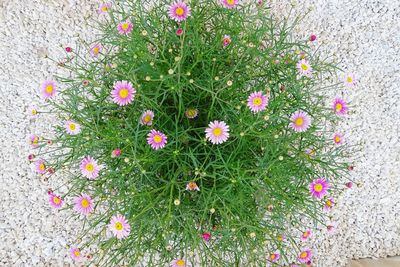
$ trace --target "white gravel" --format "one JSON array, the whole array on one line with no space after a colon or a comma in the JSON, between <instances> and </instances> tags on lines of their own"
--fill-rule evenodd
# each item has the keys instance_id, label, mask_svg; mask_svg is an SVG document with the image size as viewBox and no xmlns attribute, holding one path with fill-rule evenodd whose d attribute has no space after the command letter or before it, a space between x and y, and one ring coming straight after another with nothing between
<instances>
[{"instance_id":1,"label":"white gravel","mask_svg":"<svg viewBox=\"0 0 400 267\"><path fill-rule=\"evenodd\" d=\"M351 101L352 115L342 124L349 144L360 143L360 151L354 154L355 170L352 177L361 185L344 194L335 210L333 220L338 222L338 232L332 236L316 233L313 246L317 248L316 267L332 267L343 266L350 258L381 257L400 254L400 146L399 142L400 120L400 1L384 0L300 0L295 2L295 13L305 12L309 8L313 9L298 29L298 34L306 37L313 33L318 34L318 41L329 54L342 61L342 66L356 73L360 82L357 88L343 93ZM54 64L44 58L45 53L56 59L63 53L60 46L73 45L77 39L77 32L85 40L93 38L93 30L88 27L85 18L95 13L97 0L10 0L0 2L0 134L1 159L0 164L0 266L67 266L71 263L65 248L75 235L75 222L69 219L67 212L54 212L48 205L46 191L53 184L41 180L27 163L26 156L31 152L25 138L30 133L44 134L50 130L51 119L42 117L33 124L27 117L25 110L33 101L39 103L37 92L40 82L51 77L56 68ZM273 0L271 6L284 12L291 1Z\"/></svg>"}]
</instances>

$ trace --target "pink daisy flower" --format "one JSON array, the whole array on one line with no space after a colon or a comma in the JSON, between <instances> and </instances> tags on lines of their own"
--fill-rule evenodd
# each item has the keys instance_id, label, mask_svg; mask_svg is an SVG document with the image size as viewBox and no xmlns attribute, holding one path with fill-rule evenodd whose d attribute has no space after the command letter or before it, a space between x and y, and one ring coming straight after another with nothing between
<instances>
[{"instance_id":1,"label":"pink daisy flower","mask_svg":"<svg viewBox=\"0 0 400 267\"><path fill-rule=\"evenodd\" d=\"M32 148L37 148L39 145L39 141L40 137L34 134L32 134L31 136L30 134L29 141Z\"/></svg>"},{"instance_id":2,"label":"pink daisy flower","mask_svg":"<svg viewBox=\"0 0 400 267\"><path fill-rule=\"evenodd\" d=\"M265 110L267 105L268 105L268 101L269 101L267 96L263 95L262 91L258 91L251 94L248 98L248 102L247 106L250 108L253 113L257 113L262 111Z\"/></svg>"},{"instance_id":3,"label":"pink daisy flower","mask_svg":"<svg viewBox=\"0 0 400 267\"><path fill-rule=\"evenodd\" d=\"M186 190L191 191L200 191L200 189L197 184L196 182L193 181L189 182L186 186Z\"/></svg>"},{"instance_id":4,"label":"pink daisy flower","mask_svg":"<svg viewBox=\"0 0 400 267\"><path fill-rule=\"evenodd\" d=\"M235 8L238 4L239 1L237 0L222 0L220 1L223 6L228 9L230 9Z\"/></svg>"},{"instance_id":5,"label":"pink daisy flower","mask_svg":"<svg viewBox=\"0 0 400 267\"><path fill-rule=\"evenodd\" d=\"M204 232L202 235L202 239L207 242L211 239L211 233L207 232Z\"/></svg>"},{"instance_id":6,"label":"pink daisy flower","mask_svg":"<svg viewBox=\"0 0 400 267\"><path fill-rule=\"evenodd\" d=\"M346 115L348 111L348 107L346 101L338 97L333 101L333 105L332 106L334 111L336 115L341 116L342 116Z\"/></svg>"},{"instance_id":7,"label":"pink daisy flower","mask_svg":"<svg viewBox=\"0 0 400 267\"><path fill-rule=\"evenodd\" d=\"M114 89L111 93L113 100L113 102L121 106L127 105L133 101L135 97L136 90L130 82L126 81L117 81L114 85Z\"/></svg>"},{"instance_id":8,"label":"pink daisy flower","mask_svg":"<svg viewBox=\"0 0 400 267\"><path fill-rule=\"evenodd\" d=\"M83 257L79 249L77 248L71 248L70 250L70 254L71 258L75 261L80 262L83 260Z\"/></svg>"},{"instance_id":9,"label":"pink daisy flower","mask_svg":"<svg viewBox=\"0 0 400 267\"><path fill-rule=\"evenodd\" d=\"M35 164L36 166L36 172L40 174L45 174L46 172L46 168L45 161L42 159L38 159L40 160L37 160Z\"/></svg>"},{"instance_id":10,"label":"pink daisy flower","mask_svg":"<svg viewBox=\"0 0 400 267\"><path fill-rule=\"evenodd\" d=\"M306 263L311 260L311 259L313 255L312 256L312 251L308 248L307 248L300 252L300 253L298 258L301 263Z\"/></svg>"},{"instance_id":11,"label":"pink daisy flower","mask_svg":"<svg viewBox=\"0 0 400 267\"><path fill-rule=\"evenodd\" d=\"M313 42L317 40L317 36L314 34L312 34L309 39L312 43Z\"/></svg>"},{"instance_id":12,"label":"pink daisy flower","mask_svg":"<svg viewBox=\"0 0 400 267\"><path fill-rule=\"evenodd\" d=\"M297 112L293 113L290 119L291 121L289 125L290 128L297 132L304 132L310 127L311 123L311 119L309 115L305 112L301 111L295 111Z\"/></svg>"},{"instance_id":13,"label":"pink daisy flower","mask_svg":"<svg viewBox=\"0 0 400 267\"><path fill-rule=\"evenodd\" d=\"M117 148L113 150L111 154L111 157L114 158L119 157L121 154L121 149Z\"/></svg>"},{"instance_id":14,"label":"pink daisy flower","mask_svg":"<svg viewBox=\"0 0 400 267\"><path fill-rule=\"evenodd\" d=\"M56 82L52 80L46 80L41 86L41 92L42 96L44 99L48 99L54 97L56 94L57 93Z\"/></svg>"},{"instance_id":15,"label":"pink daisy flower","mask_svg":"<svg viewBox=\"0 0 400 267\"><path fill-rule=\"evenodd\" d=\"M185 116L189 119L193 119L197 117L198 115L198 109L192 108L188 108L185 112Z\"/></svg>"},{"instance_id":16,"label":"pink daisy flower","mask_svg":"<svg viewBox=\"0 0 400 267\"><path fill-rule=\"evenodd\" d=\"M96 57L101 53L102 49L102 45L98 43L96 44L94 44L90 49L90 54L94 57Z\"/></svg>"},{"instance_id":17,"label":"pink daisy flower","mask_svg":"<svg viewBox=\"0 0 400 267\"><path fill-rule=\"evenodd\" d=\"M66 121L64 125L66 132L71 135L76 135L80 133L81 131L80 125L78 123L68 120L70 121Z\"/></svg>"},{"instance_id":18,"label":"pink daisy flower","mask_svg":"<svg viewBox=\"0 0 400 267\"><path fill-rule=\"evenodd\" d=\"M209 123L208 127L205 131L206 135L206 137L211 143L216 144L220 144L226 142L229 137L229 126L223 121L219 121L215 120L215 121Z\"/></svg>"},{"instance_id":19,"label":"pink daisy flower","mask_svg":"<svg viewBox=\"0 0 400 267\"><path fill-rule=\"evenodd\" d=\"M167 136L163 133L159 131L157 131L153 129L154 130L151 130L147 136L147 142L154 150L158 150L159 149L164 148L167 142Z\"/></svg>"},{"instance_id":20,"label":"pink daisy flower","mask_svg":"<svg viewBox=\"0 0 400 267\"><path fill-rule=\"evenodd\" d=\"M33 161L33 160L35 157L35 155L33 154L29 154L27 158L28 158L28 161Z\"/></svg>"},{"instance_id":21,"label":"pink daisy flower","mask_svg":"<svg viewBox=\"0 0 400 267\"><path fill-rule=\"evenodd\" d=\"M183 29L182 28L178 28L176 31L176 35L179 36L181 36L183 33Z\"/></svg>"},{"instance_id":22,"label":"pink daisy flower","mask_svg":"<svg viewBox=\"0 0 400 267\"><path fill-rule=\"evenodd\" d=\"M324 178L319 178L312 181L309 186L309 190L312 196L318 199L320 199L324 197L327 193L330 186L326 179Z\"/></svg>"},{"instance_id":23,"label":"pink daisy flower","mask_svg":"<svg viewBox=\"0 0 400 267\"><path fill-rule=\"evenodd\" d=\"M349 88L351 88L355 87L357 82L356 81L355 75L352 73L347 73L344 78L344 85Z\"/></svg>"},{"instance_id":24,"label":"pink daisy flower","mask_svg":"<svg viewBox=\"0 0 400 267\"><path fill-rule=\"evenodd\" d=\"M61 197L57 195L52 192L48 192L49 198L49 202L51 207L57 209L61 208L61 207L63 203L63 201Z\"/></svg>"},{"instance_id":25,"label":"pink daisy flower","mask_svg":"<svg viewBox=\"0 0 400 267\"><path fill-rule=\"evenodd\" d=\"M182 259L177 259L173 260L170 264L171 267L190 267L191 265L184 260Z\"/></svg>"},{"instance_id":26,"label":"pink daisy flower","mask_svg":"<svg viewBox=\"0 0 400 267\"><path fill-rule=\"evenodd\" d=\"M228 35L224 35L223 42L223 46L226 47L232 42L231 37Z\"/></svg>"},{"instance_id":27,"label":"pink daisy flower","mask_svg":"<svg viewBox=\"0 0 400 267\"><path fill-rule=\"evenodd\" d=\"M342 144L343 142L343 135L340 133L335 133L333 137L333 140L336 145Z\"/></svg>"},{"instance_id":28,"label":"pink daisy flower","mask_svg":"<svg viewBox=\"0 0 400 267\"><path fill-rule=\"evenodd\" d=\"M311 77L312 77L312 67L310 63L305 59L301 59L297 64L297 68L300 76Z\"/></svg>"},{"instance_id":29,"label":"pink daisy flower","mask_svg":"<svg viewBox=\"0 0 400 267\"><path fill-rule=\"evenodd\" d=\"M97 164L97 161L93 158L89 156L86 156L81 162L80 166L80 170L83 176L91 180L97 178L99 175L99 171L101 170L101 166Z\"/></svg>"},{"instance_id":30,"label":"pink daisy flower","mask_svg":"<svg viewBox=\"0 0 400 267\"><path fill-rule=\"evenodd\" d=\"M185 2L181 1L178 1L169 6L169 17L174 20L178 22L180 22L186 20L191 14L191 8Z\"/></svg>"},{"instance_id":31,"label":"pink daisy flower","mask_svg":"<svg viewBox=\"0 0 400 267\"><path fill-rule=\"evenodd\" d=\"M146 110L142 115L140 119L140 124L143 125L151 126L153 122L154 114L154 112L150 110Z\"/></svg>"},{"instance_id":32,"label":"pink daisy flower","mask_svg":"<svg viewBox=\"0 0 400 267\"><path fill-rule=\"evenodd\" d=\"M133 28L133 24L128 20L120 22L117 26L118 32L123 35L127 35L132 32Z\"/></svg>"},{"instance_id":33,"label":"pink daisy flower","mask_svg":"<svg viewBox=\"0 0 400 267\"><path fill-rule=\"evenodd\" d=\"M130 226L126 218L122 215L114 215L111 219L109 226L108 224L108 228L113 234L113 235L117 237L117 239L121 239L125 238L129 235L131 228L130 230Z\"/></svg>"},{"instance_id":34,"label":"pink daisy flower","mask_svg":"<svg viewBox=\"0 0 400 267\"><path fill-rule=\"evenodd\" d=\"M93 211L94 207L93 202L90 196L84 193L80 196L75 197L74 202L75 203L74 207L77 212L83 214L83 215L87 215Z\"/></svg>"},{"instance_id":35,"label":"pink daisy flower","mask_svg":"<svg viewBox=\"0 0 400 267\"><path fill-rule=\"evenodd\" d=\"M109 3L103 3L99 5L98 12L100 14L104 14L108 13L108 12L112 7L112 3L108 2Z\"/></svg>"},{"instance_id":36,"label":"pink daisy flower","mask_svg":"<svg viewBox=\"0 0 400 267\"><path fill-rule=\"evenodd\" d=\"M312 235L311 229L310 231L309 229L304 232L302 234L300 239L302 240L300 241L307 241Z\"/></svg>"},{"instance_id":37,"label":"pink daisy flower","mask_svg":"<svg viewBox=\"0 0 400 267\"><path fill-rule=\"evenodd\" d=\"M280 256L280 253L278 252L274 252L276 253L271 254L269 258L271 262L275 262L279 260Z\"/></svg>"},{"instance_id":38,"label":"pink daisy flower","mask_svg":"<svg viewBox=\"0 0 400 267\"><path fill-rule=\"evenodd\" d=\"M323 210L326 211L330 211L333 207L335 204L334 199L331 197L329 197L325 202Z\"/></svg>"}]
</instances>

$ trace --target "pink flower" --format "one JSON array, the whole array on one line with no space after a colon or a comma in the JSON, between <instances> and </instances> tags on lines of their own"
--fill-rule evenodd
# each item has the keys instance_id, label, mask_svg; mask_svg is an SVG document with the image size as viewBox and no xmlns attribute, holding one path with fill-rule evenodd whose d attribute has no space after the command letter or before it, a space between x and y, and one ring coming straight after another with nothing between
<instances>
[{"instance_id":1,"label":"pink flower","mask_svg":"<svg viewBox=\"0 0 400 267\"><path fill-rule=\"evenodd\" d=\"M216 144L221 144L225 142L226 142L229 137L229 126L223 121L219 121L215 120L215 121L209 123L208 127L205 131L206 135L206 137L211 143Z\"/></svg>"},{"instance_id":2,"label":"pink flower","mask_svg":"<svg viewBox=\"0 0 400 267\"><path fill-rule=\"evenodd\" d=\"M42 159L38 159L40 160L37 160L35 164L36 166L36 172L40 174L45 174L46 172L46 168L45 161Z\"/></svg>"},{"instance_id":3,"label":"pink flower","mask_svg":"<svg viewBox=\"0 0 400 267\"><path fill-rule=\"evenodd\" d=\"M83 83L83 86L87 87L89 85L89 81L87 80L83 80L82 85Z\"/></svg>"},{"instance_id":4,"label":"pink flower","mask_svg":"<svg viewBox=\"0 0 400 267\"><path fill-rule=\"evenodd\" d=\"M303 59L298 62L296 68L297 66L298 71L300 76L303 76L311 78L313 70L311 64L305 59Z\"/></svg>"},{"instance_id":5,"label":"pink flower","mask_svg":"<svg viewBox=\"0 0 400 267\"><path fill-rule=\"evenodd\" d=\"M312 43L313 42L316 41L317 37L316 35L312 34L309 39Z\"/></svg>"},{"instance_id":6,"label":"pink flower","mask_svg":"<svg viewBox=\"0 0 400 267\"><path fill-rule=\"evenodd\" d=\"M228 35L224 35L223 42L223 46L226 47L232 42L231 37Z\"/></svg>"},{"instance_id":7,"label":"pink flower","mask_svg":"<svg viewBox=\"0 0 400 267\"><path fill-rule=\"evenodd\" d=\"M186 20L191 14L191 8L185 2L181 1L178 1L169 6L169 17L174 20L178 22L180 22Z\"/></svg>"},{"instance_id":8,"label":"pink flower","mask_svg":"<svg viewBox=\"0 0 400 267\"><path fill-rule=\"evenodd\" d=\"M346 185L346 187L350 189L351 187L352 189L353 183L352 182L348 182L344 185Z\"/></svg>"},{"instance_id":9,"label":"pink flower","mask_svg":"<svg viewBox=\"0 0 400 267\"><path fill-rule=\"evenodd\" d=\"M346 115L348 111L348 107L346 102L342 99L338 97L333 101L332 108L336 115L341 116L342 116Z\"/></svg>"},{"instance_id":10,"label":"pink flower","mask_svg":"<svg viewBox=\"0 0 400 267\"><path fill-rule=\"evenodd\" d=\"M67 53L71 53L72 52L72 48L70 47L65 47L65 50Z\"/></svg>"},{"instance_id":11,"label":"pink flower","mask_svg":"<svg viewBox=\"0 0 400 267\"><path fill-rule=\"evenodd\" d=\"M119 157L121 154L121 149L117 148L113 150L111 154L111 157L114 158Z\"/></svg>"},{"instance_id":12,"label":"pink flower","mask_svg":"<svg viewBox=\"0 0 400 267\"><path fill-rule=\"evenodd\" d=\"M106 14L112 7L112 3L108 2L110 3L103 3L99 5L98 12L100 14Z\"/></svg>"},{"instance_id":13,"label":"pink flower","mask_svg":"<svg viewBox=\"0 0 400 267\"><path fill-rule=\"evenodd\" d=\"M197 184L196 182L192 181L188 183L186 187L186 190L191 191L200 191L200 189Z\"/></svg>"},{"instance_id":14,"label":"pink flower","mask_svg":"<svg viewBox=\"0 0 400 267\"><path fill-rule=\"evenodd\" d=\"M330 222L332 223L328 223L327 226L327 230L328 234L334 234L337 228L337 226L335 222Z\"/></svg>"},{"instance_id":15,"label":"pink flower","mask_svg":"<svg viewBox=\"0 0 400 267\"><path fill-rule=\"evenodd\" d=\"M164 148L167 142L167 136L161 132L153 129L154 130L151 130L147 136L147 142L154 150L158 150L159 149Z\"/></svg>"},{"instance_id":16,"label":"pink flower","mask_svg":"<svg viewBox=\"0 0 400 267\"><path fill-rule=\"evenodd\" d=\"M248 98L248 102L247 105L251 110L253 113L257 113L265 110L268 104L269 100L267 96L263 95L262 91L252 93Z\"/></svg>"},{"instance_id":17,"label":"pink flower","mask_svg":"<svg viewBox=\"0 0 400 267\"><path fill-rule=\"evenodd\" d=\"M114 89L111 93L113 100L113 102L121 106L127 105L133 101L135 97L136 90L130 82L126 81L117 81L114 85Z\"/></svg>"},{"instance_id":18,"label":"pink flower","mask_svg":"<svg viewBox=\"0 0 400 267\"><path fill-rule=\"evenodd\" d=\"M176 31L176 35L179 36L181 36L183 33L183 29L182 28L178 28Z\"/></svg>"},{"instance_id":19,"label":"pink flower","mask_svg":"<svg viewBox=\"0 0 400 267\"><path fill-rule=\"evenodd\" d=\"M308 248L307 248L300 252L300 253L298 258L300 262L305 263L306 263L311 260L311 259L313 255L312 256L312 251Z\"/></svg>"},{"instance_id":20,"label":"pink flower","mask_svg":"<svg viewBox=\"0 0 400 267\"><path fill-rule=\"evenodd\" d=\"M291 121L289 125L290 128L297 132L304 132L310 127L311 123L311 119L309 115L305 112L301 111L295 111L297 112L293 113L290 119Z\"/></svg>"},{"instance_id":21,"label":"pink flower","mask_svg":"<svg viewBox=\"0 0 400 267\"><path fill-rule=\"evenodd\" d=\"M335 204L334 199L331 197L329 197L325 202L323 210L326 211L330 211L333 207Z\"/></svg>"},{"instance_id":22,"label":"pink flower","mask_svg":"<svg viewBox=\"0 0 400 267\"><path fill-rule=\"evenodd\" d=\"M57 195L52 192L49 191L48 193L49 197L49 202L51 207L57 209L61 208L61 207L63 203L63 201L61 197Z\"/></svg>"},{"instance_id":23,"label":"pink flower","mask_svg":"<svg viewBox=\"0 0 400 267\"><path fill-rule=\"evenodd\" d=\"M181 259L176 259L174 260L170 263L170 266L173 267L189 267L192 265L188 263L185 260Z\"/></svg>"},{"instance_id":24,"label":"pink flower","mask_svg":"<svg viewBox=\"0 0 400 267\"><path fill-rule=\"evenodd\" d=\"M80 133L81 131L80 125L78 123L68 120L70 121L66 121L64 125L66 132L71 135L76 135Z\"/></svg>"},{"instance_id":25,"label":"pink flower","mask_svg":"<svg viewBox=\"0 0 400 267\"><path fill-rule=\"evenodd\" d=\"M101 166L98 165L96 160L89 156L87 156L81 161L80 168L82 175L87 178L92 180L98 177L99 175L99 171L101 170Z\"/></svg>"},{"instance_id":26,"label":"pink flower","mask_svg":"<svg viewBox=\"0 0 400 267\"><path fill-rule=\"evenodd\" d=\"M221 3L225 8L230 9L235 8L238 4L238 0L220 0Z\"/></svg>"},{"instance_id":27,"label":"pink flower","mask_svg":"<svg viewBox=\"0 0 400 267\"><path fill-rule=\"evenodd\" d=\"M324 197L327 193L327 192L330 187L329 183L327 182L325 178L319 178L312 181L309 186L309 190L312 196L318 199L320 199Z\"/></svg>"},{"instance_id":28,"label":"pink flower","mask_svg":"<svg viewBox=\"0 0 400 267\"><path fill-rule=\"evenodd\" d=\"M29 141L32 148L36 148L39 147L39 138L40 140L39 136L38 136L34 134L32 134L31 136L30 134Z\"/></svg>"},{"instance_id":29,"label":"pink flower","mask_svg":"<svg viewBox=\"0 0 400 267\"><path fill-rule=\"evenodd\" d=\"M207 242L211 239L211 233L207 232L204 232L202 235L202 239Z\"/></svg>"},{"instance_id":30,"label":"pink flower","mask_svg":"<svg viewBox=\"0 0 400 267\"><path fill-rule=\"evenodd\" d=\"M28 161L32 161L35 157L35 155L33 154L29 154L27 158L28 158Z\"/></svg>"},{"instance_id":31,"label":"pink flower","mask_svg":"<svg viewBox=\"0 0 400 267\"><path fill-rule=\"evenodd\" d=\"M343 142L343 135L340 133L335 133L333 136L333 140L336 145L342 144Z\"/></svg>"},{"instance_id":32,"label":"pink flower","mask_svg":"<svg viewBox=\"0 0 400 267\"><path fill-rule=\"evenodd\" d=\"M280 253L278 252L274 252L276 253L271 254L269 258L271 262L275 262L279 260L280 256Z\"/></svg>"},{"instance_id":33,"label":"pink flower","mask_svg":"<svg viewBox=\"0 0 400 267\"><path fill-rule=\"evenodd\" d=\"M300 239L302 240L300 241L307 241L312 235L312 234L311 230L308 229L304 232L303 232Z\"/></svg>"},{"instance_id":34,"label":"pink flower","mask_svg":"<svg viewBox=\"0 0 400 267\"><path fill-rule=\"evenodd\" d=\"M122 215L114 215L111 219L109 226L108 224L108 228L113 234L113 235L117 237L117 239L121 239L125 238L129 235L131 228L130 230L130 226L126 218Z\"/></svg>"},{"instance_id":35,"label":"pink flower","mask_svg":"<svg viewBox=\"0 0 400 267\"><path fill-rule=\"evenodd\" d=\"M79 249L77 248L71 248L70 251L70 255L71 257L74 261L81 262L83 259L82 255Z\"/></svg>"},{"instance_id":36,"label":"pink flower","mask_svg":"<svg viewBox=\"0 0 400 267\"><path fill-rule=\"evenodd\" d=\"M87 215L93 211L94 207L93 202L90 196L84 193L80 196L75 197L74 201L75 205L74 207L76 211L84 215Z\"/></svg>"},{"instance_id":37,"label":"pink flower","mask_svg":"<svg viewBox=\"0 0 400 267\"><path fill-rule=\"evenodd\" d=\"M52 98L56 95L57 91L56 85L55 81L51 80L46 80L41 86L41 93L43 98L46 99Z\"/></svg>"},{"instance_id":38,"label":"pink flower","mask_svg":"<svg viewBox=\"0 0 400 267\"><path fill-rule=\"evenodd\" d=\"M354 74L352 73L347 73L344 78L344 85L349 88L352 88L356 86L357 82Z\"/></svg>"},{"instance_id":39,"label":"pink flower","mask_svg":"<svg viewBox=\"0 0 400 267\"><path fill-rule=\"evenodd\" d=\"M102 45L100 43L96 43L98 44L95 44L91 47L90 52L90 54L94 57L96 57L101 53L102 49Z\"/></svg>"},{"instance_id":40,"label":"pink flower","mask_svg":"<svg viewBox=\"0 0 400 267\"><path fill-rule=\"evenodd\" d=\"M133 28L133 24L128 20L124 21L123 21L118 24L117 28L119 33L123 35L127 35L132 32Z\"/></svg>"},{"instance_id":41,"label":"pink flower","mask_svg":"<svg viewBox=\"0 0 400 267\"><path fill-rule=\"evenodd\" d=\"M154 112L150 110L146 110L142 115L140 119L140 124L143 125L151 126L153 122L154 114Z\"/></svg>"}]
</instances>

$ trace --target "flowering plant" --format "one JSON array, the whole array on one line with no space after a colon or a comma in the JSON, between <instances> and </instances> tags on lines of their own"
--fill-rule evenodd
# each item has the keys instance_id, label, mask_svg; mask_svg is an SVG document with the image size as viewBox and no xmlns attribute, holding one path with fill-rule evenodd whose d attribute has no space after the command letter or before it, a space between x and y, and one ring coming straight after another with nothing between
<instances>
[{"instance_id":1,"label":"flowering plant","mask_svg":"<svg viewBox=\"0 0 400 267\"><path fill-rule=\"evenodd\" d=\"M314 35L308 40L293 41L291 27L286 20L276 21L262 1L244 4L237 0L207 0L184 2L132 0L116 3L106 3L99 6L101 36L86 49L86 54L71 48L66 49L67 60L59 65L71 71L73 75L43 82L41 93L49 109L60 117L60 124L55 126L55 137L49 142L33 134L30 141L38 156L29 155L39 174L52 176L55 172L69 172L68 193L61 195L56 187L48 192L50 204L55 209L72 208L77 220L83 221L82 237L71 243L70 254L75 261L89 260L105 266L128 265L165 266L251 266L311 263L313 254L303 243L313 236L304 222L324 223L325 215L334 205L334 196L344 189L342 182L348 171L342 134L334 132L340 118L348 113L348 104L341 98L327 100L325 92L341 85L322 87L322 81L333 76L338 69L335 65L319 58L310 44L317 39ZM344 83L347 87L355 86L355 77L347 73ZM51 146L61 148L52 151Z\"/></svg>"}]
</instances>

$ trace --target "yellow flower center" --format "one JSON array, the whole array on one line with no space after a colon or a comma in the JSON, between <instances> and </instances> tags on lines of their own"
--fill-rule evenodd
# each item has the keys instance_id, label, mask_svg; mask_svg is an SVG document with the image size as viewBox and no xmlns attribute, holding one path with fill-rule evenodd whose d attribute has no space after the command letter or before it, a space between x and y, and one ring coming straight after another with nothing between
<instances>
[{"instance_id":1,"label":"yellow flower center","mask_svg":"<svg viewBox=\"0 0 400 267\"><path fill-rule=\"evenodd\" d=\"M185 266L185 261L180 259L181 260L177 260L176 263L177 266Z\"/></svg>"},{"instance_id":2,"label":"yellow flower center","mask_svg":"<svg viewBox=\"0 0 400 267\"><path fill-rule=\"evenodd\" d=\"M89 206L89 201L87 199L83 199L81 202L81 206L84 208L88 208Z\"/></svg>"},{"instance_id":3,"label":"yellow flower center","mask_svg":"<svg viewBox=\"0 0 400 267\"><path fill-rule=\"evenodd\" d=\"M253 105L258 106L260 106L262 103L262 99L259 97L257 97L253 99Z\"/></svg>"},{"instance_id":4,"label":"yellow flower center","mask_svg":"<svg viewBox=\"0 0 400 267\"><path fill-rule=\"evenodd\" d=\"M155 135L153 138L154 142L159 143L162 141L162 137L159 135Z\"/></svg>"},{"instance_id":5,"label":"yellow flower center","mask_svg":"<svg viewBox=\"0 0 400 267\"><path fill-rule=\"evenodd\" d=\"M229 5L233 5L235 3L234 0L227 0L227 2Z\"/></svg>"},{"instance_id":6,"label":"yellow flower center","mask_svg":"<svg viewBox=\"0 0 400 267\"><path fill-rule=\"evenodd\" d=\"M178 7L175 12L177 14L175 15L182 16L184 13L184 9L180 7Z\"/></svg>"},{"instance_id":7,"label":"yellow flower center","mask_svg":"<svg viewBox=\"0 0 400 267\"><path fill-rule=\"evenodd\" d=\"M278 241L282 241L283 240L283 236L278 236L277 239Z\"/></svg>"},{"instance_id":8,"label":"yellow flower center","mask_svg":"<svg viewBox=\"0 0 400 267\"><path fill-rule=\"evenodd\" d=\"M125 89L120 90L119 94L120 96L120 97L124 99L128 97L129 93L129 91L128 90L124 88Z\"/></svg>"},{"instance_id":9,"label":"yellow flower center","mask_svg":"<svg viewBox=\"0 0 400 267\"><path fill-rule=\"evenodd\" d=\"M222 133L222 129L220 128L217 128L213 129L213 132L214 136L219 137Z\"/></svg>"},{"instance_id":10,"label":"yellow flower center","mask_svg":"<svg viewBox=\"0 0 400 267\"><path fill-rule=\"evenodd\" d=\"M100 51L98 50L100 50L99 47L94 47L93 49L93 53L97 55Z\"/></svg>"},{"instance_id":11,"label":"yellow flower center","mask_svg":"<svg viewBox=\"0 0 400 267\"><path fill-rule=\"evenodd\" d=\"M332 204L331 200L327 200L326 205L326 206L330 206L328 207L332 206Z\"/></svg>"},{"instance_id":12,"label":"yellow flower center","mask_svg":"<svg viewBox=\"0 0 400 267\"><path fill-rule=\"evenodd\" d=\"M39 140L39 138L38 137L34 137L33 141L32 139L32 144L33 144L37 145Z\"/></svg>"},{"instance_id":13,"label":"yellow flower center","mask_svg":"<svg viewBox=\"0 0 400 267\"><path fill-rule=\"evenodd\" d=\"M103 6L102 9L103 13L104 12L108 11L108 7L107 6Z\"/></svg>"},{"instance_id":14,"label":"yellow flower center","mask_svg":"<svg viewBox=\"0 0 400 267\"><path fill-rule=\"evenodd\" d=\"M307 66L309 65L307 65L303 63L302 65L301 63L301 69L304 69L302 70L307 71L309 67Z\"/></svg>"},{"instance_id":15,"label":"yellow flower center","mask_svg":"<svg viewBox=\"0 0 400 267\"><path fill-rule=\"evenodd\" d=\"M126 23L122 23L121 28L126 31L129 27L129 24L125 22Z\"/></svg>"},{"instance_id":16,"label":"yellow flower center","mask_svg":"<svg viewBox=\"0 0 400 267\"><path fill-rule=\"evenodd\" d=\"M308 237L309 236L308 232L304 232L303 235L303 237Z\"/></svg>"},{"instance_id":17,"label":"yellow flower center","mask_svg":"<svg viewBox=\"0 0 400 267\"><path fill-rule=\"evenodd\" d=\"M85 168L88 172L92 172L94 169L94 167L92 163L88 163Z\"/></svg>"},{"instance_id":18,"label":"yellow flower center","mask_svg":"<svg viewBox=\"0 0 400 267\"><path fill-rule=\"evenodd\" d=\"M341 141L340 137L339 136L335 136L335 142L338 143Z\"/></svg>"},{"instance_id":19,"label":"yellow flower center","mask_svg":"<svg viewBox=\"0 0 400 267\"><path fill-rule=\"evenodd\" d=\"M46 170L44 169L46 168L44 163L42 163L39 165L39 169L42 171Z\"/></svg>"},{"instance_id":20,"label":"yellow flower center","mask_svg":"<svg viewBox=\"0 0 400 267\"><path fill-rule=\"evenodd\" d=\"M69 127L71 131L72 130L75 130L76 129L76 125L74 123L70 123Z\"/></svg>"},{"instance_id":21,"label":"yellow flower center","mask_svg":"<svg viewBox=\"0 0 400 267\"><path fill-rule=\"evenodd\" d=\"M59 204L60 203L60 199L59 198L54 196L53 198L53 202L56 204Z\"/></svg>"},{"instance_id":22,"label":"yellow flower center","mask_svg":"<svg viewBox=\"0 0 400 267\"><path fill-rule=\"evenodd\" d=\"M303 252L300 254L300 258L304 259L307 258L308 254L307 252Z\"/></svg>"},{"instance_id":23,"label":"yellow flower center","mask_svg":"<svg viewBox=\"0 0 400 267\"><path fill-rule=\"evenodd\" d=\"M350 83L354 82L353 81L353 78L350 76L347 77L347 82Z\"/></svg>"},{"instance_id":24,"label":"yellow flower center","mask_svg":"<svg viewBox=\"0 0 400 267\"><path fill-rule=\"evenodd\" d=\"M295 121L295 125L297 126L301 126L305 123L304 122L303 118L299 117L300 118L296 118Z\"/></svg>"},{"instance_id":25,"label":"yellow flower center","mask_svg":"<svg viewBox=\"0 0 400 267\"><path fill-rule=\"evenodd\" d=\"M186 114L188 117L192 117L196 116L196 110L194 109L188 109L186 113Z\"/></svg>"},{"instance_id":26,"label":"yellow flower center","mask_svg":"<svg viewBox=\"0 0 400 267\"><path fill-rule=\"evenodd\" d=\"M145 120L143 121L147 123L151 121L151 116L150 115L146 115L143 120Z\"/></svg>"},{"instance_id":27,"label":"yellow flower center","mask_svg":"<svg viewBox=\"0 0 400 267\"><path fill-rule=\"evenodd\" d=\"M122 223L118 222L116 222L115 225L115 229L119 231L120 231L124 228L123 227Z\"/></svg>"},{"instance_id":28,"label":"yellow flower center","mask_svg":"<svg viewBox=\"0 0 400 267\"><path fill-rule=\"evenodd\" d=\"M76 251L78 250L74 251L74 254L76 257L80 257L81 254L80 251Z\"/></svg>"},{"instance_id":29,"label":"yellow flower center","mask_svg":"<svg viewBox=\"0 0 400 267\"><path fill-rule=\"evenodd\" d=\"M317 183L319 184L314 185L314 190L317 192L321 192L323 188L323 187L321 183Z\"/></svg>"},{"instance_id":30,"label":"yellow flower center","mask_svg":"<svg viewBox=\"0 0 400 267\"><path fill-rule=\"evenodd\" d=\"M275 256L277 255L273 254L270 256L271 260L273 260L277 257Z\"/></svg>"},{"instance_id":31,"label":"yellow flower center","mask_svg":"<svg viewBox=\"0 0 400 267\"><path fill-rule=\"evenodd\" d=\"M32 115L37 115L37 113L38 113L36 109L32 109L31 112Z\"/></svg>"},{"instance_id":32,"label":"yellow flower center","mask_svg":"<svg viewBox=\"0 0 400 267\"><path fill-rule=\"evenodd\" d=\"M52 85L47 85L46 87L46 91L49 95L50 94L52 93L54 89Z\"/></svg>"},{"instance_id":33,"label":"yellow flower center","mask_svg":"<svg viewBox=\"0 0 400 267\"><path fill-rule=\"evenodd\" d=\"M343 106L342 104L338 103L336 105L336 111L338 111L338 112L342 110Z\"/></svg>"}]
</instances>

